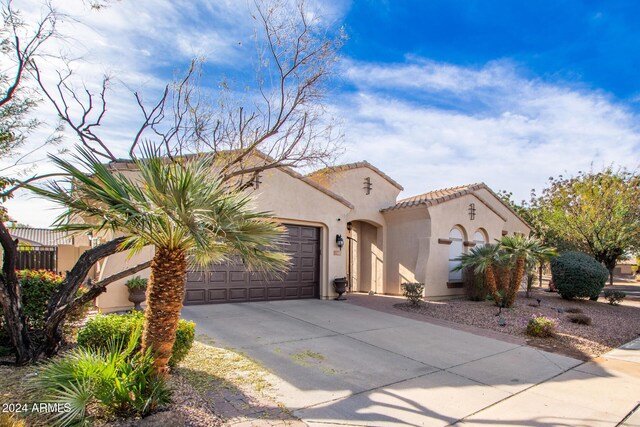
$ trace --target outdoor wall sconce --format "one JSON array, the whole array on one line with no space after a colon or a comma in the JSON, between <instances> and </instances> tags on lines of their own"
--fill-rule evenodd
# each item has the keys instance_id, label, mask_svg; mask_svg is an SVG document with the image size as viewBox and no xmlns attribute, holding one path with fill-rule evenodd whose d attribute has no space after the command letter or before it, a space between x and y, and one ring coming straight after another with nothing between
<instances>
[{"instance_id":1,"label":"outdoor wall sconce","mask_svg":"<svg viewBox=\"0 0 640 427\"><path fill-rule=\"evenodd\" d=\"M340 234L336 235L336 244L340 250L341 250L344 245L344 240Z\"/></svg>"}]
</instances>

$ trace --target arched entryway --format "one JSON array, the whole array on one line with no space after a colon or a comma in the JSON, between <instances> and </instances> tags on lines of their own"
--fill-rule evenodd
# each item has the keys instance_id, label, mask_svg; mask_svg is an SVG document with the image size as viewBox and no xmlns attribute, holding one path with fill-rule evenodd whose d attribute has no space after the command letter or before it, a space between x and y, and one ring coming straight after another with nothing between
<instances>
[{"instance_id":1,"label":"arched entryway","mask_svg":"<svg viewBox=\"0 0 640 427\"><path fill-rule=\"evenodd\" d=\"M369 221L358 220L348 222L347 245L347 277L349 281L350 291L355 292L368 292L383 293L384 264L383 241L383 237L382 226Z\"/></svg>"}]
</instances>

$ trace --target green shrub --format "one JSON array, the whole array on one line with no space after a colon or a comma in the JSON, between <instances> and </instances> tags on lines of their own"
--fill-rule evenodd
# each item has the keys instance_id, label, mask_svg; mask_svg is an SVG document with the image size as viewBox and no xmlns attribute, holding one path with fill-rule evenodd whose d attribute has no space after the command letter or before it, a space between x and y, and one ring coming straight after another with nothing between
<instances>
[{"instance_id":1,"label":"green shrub","mask_svg":"<svg viewBox=\"0 0 640 427\"><path fill-rule=\"evenodd\" d=\"M411 305L415 306L419 306L421 301L422 301L424 289L424 283L404 283L401 285L403 292L403 294L407 299Z\"/></svg>"},{"instance_id":2,"label":"green shrub","mask_svg":"<svg viewBox=\"0 0 640 427\"><path fill-rule=\"evenodd\" d=\"M530 319L528 323L526 333L532 336L539 337L551 337L554 333L557 326L557 321L553 319L548 318L544 316L540 315L541 316L535 316Z\"/></svg>"},{"instance_id":3,"label":"green shrub","mask_svg":"<svg viewBox=\"0 0 640 427\"><path fill-rule=\"evenodd\" d=\"M551 260L551 268L554 284L561 296L566 299L581 298L597 298L604 287L609 274L607 269L594 259L586 254L575 252L567 252Z\"/></svg>"},{"instance_id":4,"label":"green shrub","mask_svg":"<svg viewBox=\"0 0 640 427\"><path fill-rule=\"evenodd\" d=\"M472 301L483 301L487 298L488 292L486 288L484 275L474 273L473 269L468 268L463 271L465 291L467 297Z\"/></svg>"},{"instance_id":5,"label":"green shrub","mask_svg":"<svg viewBox=\"0 0 640 427\"><path fill-rule=\"evenodd\" d=\"M626 296L626 293L622 291L610 289L606 289L604 292L604 296L609 302L609 304L613 305L617 305L621 302L623 301Z\"/></svg>"},{"instance_id":6,"label":"green shrub","mask_svg":"<svg viewBox=\"0 0 640 427\"><path fill-rule=\"evenodd\" d=\"M148 279L141 278L140 276L136 276L126 281L125 285L128 289L132 290L133 289L146 289L146 288L148 284Z\"/></svg>"},{"instance_id":7,"label":"green shrub","mask_svg":"<svg viewBox=\"0 0 640 427\"><path fill-rule=\"evenodd\" d=\"M95 349L105 349L108 344L109 340L123 340L130 336L133 331L137 328L142 328L144 320L144 313L139 311L132 311L124 315L115 314L103 315L99 315L89 320L87 323L78 333L77 341L80 346ZM177 327L176 338L172 351L172 356L169 362L169 366L175 366L185 358L192 346L195 335L195 323L180 319ZM139 349L139 341L137 344Z\"/></svg>"},{"instance_id":8,"label":"green shrub","mask_svg":"<svg viewBox=\"0 0 640 427\"><path fill-rule=\"evenodd\" d=\"M568 315L568 317L569 321L576 324L587 325L591 325L592 321L592 319L588 316L584 314L578 314L580 313L576 314L572 314Z\"/></svg>"},{"instance_id":9,"label":"green shrub","mask_svg":"<svg viewBox=\"0 0 640 427\"><path fill-rule=\"evenodd\" d=\"M68 410L52 413L52 422L65 426L80 423L87 424L87 407L98 407L108 413L121 417L143 416L153 411L160 405L170 402L170 390L163 375L158 375L154 372L153 359L150 350L143 354L135 352L141 335L139 327L125 340L111 339L105 349L78 348L45 364L29 384L30 395L36 401L44 401L60 405Z\"/></svg>"},{"instance_id":10,"label":"green shrub","mask_svg":"<svg viewBox=\"0 0 640 427\"><path fill-rule=\"evenodd\" d=\"M64 279L63 277L47 270L19 270L17 275L21 288L23 307L27 326L31 332L37 333L43 330L48 303L52 295L57 292ZM67 315L65 326L65 332L72 333L75 328L73 324L85 318L91 303L90 301ZM0 334L0 343L10 347L7 334ZM76 294L77 297L87 291L86 290L81 287ZM3 318L0 308L0 318Z\"/></svg>"}]
</instances>

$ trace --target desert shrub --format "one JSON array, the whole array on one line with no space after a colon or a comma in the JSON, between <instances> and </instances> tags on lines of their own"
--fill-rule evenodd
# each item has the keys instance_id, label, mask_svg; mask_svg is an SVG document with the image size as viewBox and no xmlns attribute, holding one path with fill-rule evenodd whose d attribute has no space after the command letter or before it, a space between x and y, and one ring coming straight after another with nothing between
<instances>
[{"instance_id":1,"label":"desert shrub","mask_svg":"<svg viewBox=\"0 0 640 427\"><path fill-rule=\"evenodd\" d=\"M583 312L582 309L573 307L572 308L568 308L564 311L568 313L573 313L578 314L576 313L581 313Z\"/></svg>"},{"instance_id":2,"label":"desert shrub","mask_svg":"<svg viewBox=\"0 0 640 427\"><path fill-rule=\"evenodd\" d=\"M578 252L567 252L551 260L551 267L554 284L561 296L566 299L581 298L597 298L604 287L609 274L607 269L593 258L585 254Z\"/></svg>"},{"instance_id":3,"label":"desert shrub","mask_svg":"<svg viewBox=\"0 0 640 427\"><path fill-rule=\"evenodd\" d=\"M537 337L551 337L554 333L557 326L557 321L553 319L540 315L531 318L528 323L526 332L529 335Z\"/></svg>"},{"instance_id":4,"label":"desert shrub","mask_svg":"<svg viewBox=\"0 0 640 427\"><path fill-rule=\"evenodd\" d=\"M610 289L606 289L604 292L604 296L609 302L609 304L614 305L618 305L626 296L626 292Z\"/></svg>"},{"instance_id":5,"label":"desert shrub","mask_svg":"<svg viewBox=\"0 0 640 427\"><path fill-rule=\"evenodd\" d=\"M87 407L97 407L107 413L122 417L144 416L170 400L170 390L166 381L166 376L155 374L151 350L143 354L136 350L141 335L139 327L126 340L110 339L105 349L89 348L78 348L45 364L30 382L29 387L31 397L36 401L44 401L60 405L68 410L52 413L52 422L62 425L69 425L88 422L87 415Z\"/></svg>"},{"instance_id":6,"label":"desert shrub","mask_svg":"<svg viewBox=\"0 0 640 427\"><path fill-rule=\"evenodd\" d=\"M592 321L592 319L588 316L587 315L578 313L579 314L572 314L568 315L568 317L569 321L576 324L587 325L591 325Z\"/></svg>"},{"instance_id":7,"label":"desert shrub","mask_svg":"<svg viewBox=\"0 0 640 427\"><path fill-rule=\"evenodd\" d=\"M415 306L419 306L421 301L423 297L424 287L424 283L404 283L401 285L403 292L403 294L407 299L410 304Z\"/></svg>"},{"instance_id":8,"label":"desert shrub","mask_svg":"<svg viewBox=\"0 0 640 427\"><path fill-rule=\"evenodd\" d=\"M77 342L82 347L105 350L110 340L114 340L121 341L129 337L136 328L142 328L144 320L144 313L139 311L133 311L123 315L114 314L104 315L99 315L89 320L85 326L78 333ZM175 366L185 358L192 346L195 335L195 323L181 319L178 323L178 328L176 334L176 339L172 351L172 356L169 362L169 366ZM136 349L141 345L138 341Z\"/></svg>"},{"instance_id":9,"label":"desert shrub","mask_svg":"<svg viewBox=\"0 0 640 427\"><path fill-rule=\"evenodd\" d=\"M465 290L466 296L472 301L483 301L486 299L488 292L486 288L484 277L483 275L477 274L474 273L473 269L467 268L463 272Z\"/></svg>"}]
</instances>

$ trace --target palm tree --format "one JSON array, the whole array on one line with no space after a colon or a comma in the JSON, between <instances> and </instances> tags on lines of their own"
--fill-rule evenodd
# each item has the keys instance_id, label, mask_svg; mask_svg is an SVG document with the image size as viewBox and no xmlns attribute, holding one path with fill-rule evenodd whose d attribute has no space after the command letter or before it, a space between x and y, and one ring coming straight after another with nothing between
<instances>
[{"instance_id":1,"label":"palm tree","mask_svg":"<svg viewBox=\"0 0 640 427\"><path fill-rule=\"evenodd\" d=\"M95 155L82 147L74 157L84 170L65 160L55 156L50 157L68 176L64 183L50 182L36 192L68 208L54 223L60 228L73 231L109 231L127 235L122 247L135 253L150 245L155 247L147 293L147 302L141 352L151 347L155 360L157 372L166 372L183 302L188 259L197 265L228 261L232 256L239 255L249 269L264 271L285 271L290 257L278 250L284 228L271 219L267 212L255 212L249 206L250 198L225 187L212 169L213 159L208 155L173 160L159 157L154 149L148 145L143 157L132 161L140 172L136 178L129 178L101 163ZM83 218L84 222L78 224L77 217Z\"/></svg>"},{"instance_id":2,"label":"palm tree","mask_svg":"<svg viewBox=\"0 0 640 427\"><path fill-rule=\"evenodd\" d=\"M497 292L496 266L498 262L499 250L499 246L492 244L488 244L481 246L472 247L469 252L459 256L456 260L460 261L459 265L452 270L457 271L469 268L476 274L483 275L488 291L492 296L498 306L501 302L501 295Z\"/></svg>"},{"instance_id":3,"label":"palm tree","mask_svg":"<svg viewBox=\"0 0 640 427\"><path fill-rule=\"evenodd\" d=\"M512 236L504 236L500 241L500 248L505 252L513 268L513 276L507 291L507 307L512 306L515 301L518 290L525 275L526 268L531 268L538 262L543 262L556 255L555 249L544 246L538 238L518 235Z\"/></svg>"}]
</instances>

